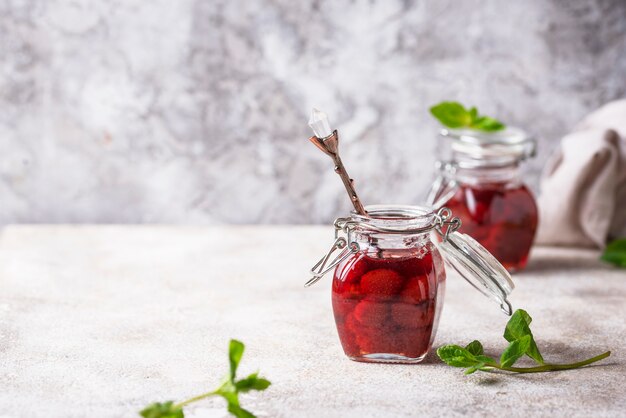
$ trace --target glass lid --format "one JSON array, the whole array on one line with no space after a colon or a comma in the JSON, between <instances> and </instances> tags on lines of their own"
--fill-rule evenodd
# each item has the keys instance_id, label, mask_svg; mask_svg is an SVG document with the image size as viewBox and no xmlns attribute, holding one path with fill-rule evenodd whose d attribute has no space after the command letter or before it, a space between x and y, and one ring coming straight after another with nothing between
<instances>
[{"instance_id":1,"label":"glass lid","mask_svg":"<svg viewBox=\"0 0 626 418\"><path fill-rule=\"evenodd\" d=\"M447 264L454 268L463 278L479 291L499 304L502 310L508 315L512 315L512 307L507 298L514 288L514 284L509 273L491 253L469 235L454 231L446 235L439 245L441 251Z\"/></svg>"},{"instance_id":2,"label":"glass lid","mask_svg":"<svg viewBox=\"0 0 626 418\"><path fill-rule=\"evenodd\" d=\"M427 207L389 204L389 205L378 204L374 205L368 205L365 207L367 214L363 216L355 211L351 211L351 220L363 228L388 233L415 233L421 230L430 231L436 216L432 209Z\"/></svg>"}]
</instances>

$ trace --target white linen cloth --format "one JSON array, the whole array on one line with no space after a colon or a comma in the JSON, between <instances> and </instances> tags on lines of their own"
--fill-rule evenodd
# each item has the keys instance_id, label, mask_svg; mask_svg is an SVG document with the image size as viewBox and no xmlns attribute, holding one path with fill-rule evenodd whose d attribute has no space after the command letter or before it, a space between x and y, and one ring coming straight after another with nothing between
<instances>
[{"instance_id":1,"label":"white linen cloth","mask_svg":"<svg viewBox=\"0 0 626 418\"><path fill-rule=\"evenodd\" d=\"M626 236L626 99L609 103L589 115L578 125L574 131L563 138L559 148L548 160L540 183L541 192L538 201L540 222L537 238L537 244L596 247L603 248L608 240Z\"/></svg>"}]
</instances>

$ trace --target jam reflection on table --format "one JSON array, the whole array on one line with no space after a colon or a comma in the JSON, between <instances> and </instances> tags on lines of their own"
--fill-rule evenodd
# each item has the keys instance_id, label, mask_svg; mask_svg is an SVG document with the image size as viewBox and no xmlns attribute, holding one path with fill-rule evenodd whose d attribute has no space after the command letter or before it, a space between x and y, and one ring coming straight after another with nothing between
<instances>
[{"instance_id":1,"label":"jam reflection on table","mask_svg":"<svg viewBox=\"0 0 626 418\"><path fill-rule=\"evenodd\" d=\"M368 361L367 355L389 355L387 359L396 356L401 362L402 358L409 359L422 359L430 348L436 327L443 297L445 274L441 257L431 244L418 248L400 251L399 257L392 257L393 251L379 254L368 252L357 253L339 266L335 272L332 289L332 302L339 336L346 355L355 360Z\"/></svg>"},{"instance_id":2,"label":"jam reflection on table","mask_svg":"<svg viewBox=\"0 0 626 418\"><path fill-rule=\"evenodd\" d=\"M473 186L461 184L452 198L444 204L462 221L461 232L470 235L491 252L506 269L512 272L525 268L537 226L538 220L537 209L534 198L525 185L514 186L496 183Z\"/></svg>"}]
</instances>

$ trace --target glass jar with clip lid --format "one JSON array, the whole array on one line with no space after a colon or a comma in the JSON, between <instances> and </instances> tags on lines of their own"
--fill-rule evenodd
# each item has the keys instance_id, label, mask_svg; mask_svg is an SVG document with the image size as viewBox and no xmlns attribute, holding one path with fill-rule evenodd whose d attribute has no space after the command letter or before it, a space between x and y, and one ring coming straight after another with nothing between
<instances>
[{"instance_id":1,"label":"glass jar with clip lid","mask_svg":"<svg viewBox=\"0 0 626 418\"><path fill-rule=\"evenodd\" d=\"M333 269L332 303L338 334L345 353L351 360L368 362L415 363L422 361L429 351L436 333L444 299L446 275L444 261L456 270L479 291L497 302L505 313L511 315L512 309L507 299L514 286L508 272L494 257L472 238L457 231L462 221L452 216L450 209L442 208L435 212L428 207L389 205L365 206L365 215L353 211L349 217L339 218L334 222L335 239L328 253L319 260L311 270L313 276L305 285L310 286Z\"/></svg>"},{"instance_id":2,"label":"glass jar with clip lid","mask_svg":"<svg viewBox=\"0 0 626 418\"><path fill-rule=\"evenodd\" d=\"M509 127L502 131L492 132L483 132L467 129L441 129L440 139L447 142L442 148L444 152L436 166L438 174L426 200L434 209L444 206L449 208L462 220L465 233L469 234L490 252L511 272L523 269L527 262L538 224L538 211L534 197L521 178L520 169L521 162L534 156L536 151L536 141L521 129Z\"/></svg>"}]
</instances>

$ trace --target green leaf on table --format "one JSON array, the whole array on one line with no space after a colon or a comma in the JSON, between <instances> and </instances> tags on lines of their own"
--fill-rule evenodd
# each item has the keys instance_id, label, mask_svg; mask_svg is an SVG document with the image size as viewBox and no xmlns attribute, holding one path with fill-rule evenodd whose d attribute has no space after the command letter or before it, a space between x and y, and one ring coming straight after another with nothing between
<instances>
[{"instance_id":1,"label":"green leaf on table","mask_svg":"<svg viewBox=\"0 0 626 418\"><path fill-rule=\"evenodd\" d=\"M472 355L477 356L483 354L484 350L482 345L478 340L474 340L465 347L465 349L469 351Z\"/></svg>"},{"instance_id":2,"label":"green leaf on table","mask_svg":"<svg viewBox=\"0 0 626 418\"><path fill-rule=\"evenodd\" d=\"M229 350L230 375L231 380L233 380L236 374L237 369L240 361L242 357L245 347L243 343L234 339L230 339Z\"/></svg>"},{"instance_id":3,"label":"green leaf on table","mask_svg":"<svg viewBox=\"0 0 626 418\"><path fill-rule=\"evenodd\" d=\"M496 362L493 358L483 355L480 355L476 356L476 358L479 362L484 363L485 363L485 366L490 367L492 366L490 365L496 364Z\"/></svg>"},{"instance_id":4,"label":"green leaf on table","mask_svg":"<svg viewBox=\"0 0 626 418\"><path fill-rule=\"evenodd\" d=\"M230 369L228 374L223 378L220 386L216 389L191 398L179 403L175 404L171 401L160 403L154 403L148 406L138 413L145 418L184 418L183 407L189 404L214 396L221 396L227 403L228 411L233 415L240 418L256 418L251 412L241 407L239 401L238 393L245 393L253 390L260 391L267 389L271 384L269 380L258 376L258 372L250 374L246 378L236 381L236 373L244 351L245 346L242 342L232 339L229 344L229 348L228 352Z\"/></svg>"},{"instance_id":5,"label":"green leaf on table","mask_svg":"<svg viewBox=\"0 0 626 418\"><path fill-rule=\"evenodd\" d=\"M492 368L496 364L495 360L482 354L482 344L477 341L472 341L466 348L456 345L448 345L440 347L437 351L437 355L447 364L454 367L458 367L467 368L464 374L471 374L478 370L482 370L486 368Z\"/></svg>"},{"instance_id":6,"label":"green leaf on table","mask_svg":"<svg viewBox=\"0 0 626 418\"><path fill-rule=\"evenodd\" d=\"M482 115L479 115L477 107L473 107L468 110L459 102L442 102L430 108L431 114L443 125L450 128L467 128L481 131L490 132L502 130L506 127L503 123L494 118Z\"/></svg>"},{"instance_id":7,"label":"green leaf on table","mask_svg":"<svg viewBox=\"0 0 626 418\"><path fill-rule=\"evenodd\" d=\"M481 363L470 351L460 346L456 345L447 345L441 347L437 350L437 354L440 358L444 362L451 366L458 367L470 367L475 366Z\"/></svg>"},{"instance_id":8,"label":"green leaf on table","mask_svg":"<svg viewBox=\"0 0 626 418\"><path fill-rule=\"evenodd\" d=\"M258 372L253 373L245 378L239 380L235 380L237 369L245 348L244 344L236 340L231 340L229 347L230 374L228 379L222 384L215 394L224 398L227 402L229 412L237 417L246 418L255 418L252 413L240 407L238 394L248 392L254 390L261 391L267 389L272 383L268 380L258 376Z\"/></svg>"},{"instance_id":9,"label":"green leaf on table","mask_svg":"<svg viewBox=\"0 0 626 418\"><path fill-rule=\"evenodd\" d=\"M510 342L520 339L525 336L530 336L530 341L528 347L524 353L541 365L545 363L535 341L529 326L532 321L532 319L528 313L524 310L518 308L513 314L507 324L503 335L506 340Z\"/></svg>"},{"instance_id":10,"label":"green leaf on table","mask_svg":"<svg viewBox=\"0 0 626 418\"><path fill-rule=\"evenodd\" d=\"M238 405L230 404L228 406L228 411L233 415L238 418L256 418L256 416L249 411L245 410Z\"/></svg>"},{"instance_id":11,"label":"green leaf on table","mask_svg":"<svg viewBox=\"0 0 626 418\"><path fill-rule=\"evenodd\" d=\"M272 384L268 380L258 376L258 372L252 374L247 377L236 382L235 386L238 392L243 393L253 390L262 391L268 388Z\"/></svg>"},{"instance_id":12,"label":"green leaf on table","mask_svg":"<svg viewBox=\"0 0 626 418\"><path fill-rule=\"evenodd\" d=\"M516 310L511 317L506 326L504 337L510 343L500 357L500 362L483 354L483 348L481 343L475 339L464 348L457 345L448 345L440 347L437 351L437 355L447 364L454 367L465 368L466 375L481 371L489 372L497 370L518 373L532 373L558 371L580 368L602 360L610 356L612 351L608 351L585 360L567 364L545 364L538 349L529 326L533 320L525 310ZM523 355L527 355L541 365L530 367L512 367Z\"/></svg>"},{"instance_id":13,"label":"green leaf on table","mask_svg":"<svg viewBox=\"0 0 626 418\"><path fill-rule=\"evenodd\" d=\"M626 267L626 237L621 239L615 240L608 244L601 256L601 260L608 262L615 265L619 267Z\"/></svg>"},{"instance_id":14,"label":"green leaf on table","mask_svg":"<svg viewBox=\"0 0 626 418\"><path fill-rule=\"evenodd\" d=\"M467 375L472 374L477 371L484 367L486 365L483 363L478 363L477 365L470 367L463 373Z\"/></svg>"},{"instance_id":15,"label":"green leaf on table","mask_svg":"<svg viewBox=\"0 0 626 418\"><path fill-rule=\"evenodd\" d=\"M175 406L173 401L168 401L163 403L158 403L158 402L151 404L142 410L140 411L140 415L145 418L184 418L184 414L182 409Z\"/></svg>"},{"instance_id":16,"label":"green leaf on table","mask_svg":"<svg viewBox=\"0 0 626 418\"><path fill-rule=\"evenodd\" d=\"M220 388L215 391L215 394L222 397L226 400L228 404L234 404L239 405L238 395L237 391L234 385L231 381L226 381Z\"/></svg>"},{"instance_id":17,"label":"green leaf on table","mask_svg":"<svg viewBox=\"0 0 626 418\"><path fill-rule=\"evenodd\" d=\"M531 336L525 335L519 339L513 341L509 345L502 353L500 359L500 365L504 367L509 367L513 365L517 360L525 355L528 350L530 346L531 340Z\"/></svg>"}]
</instances>

